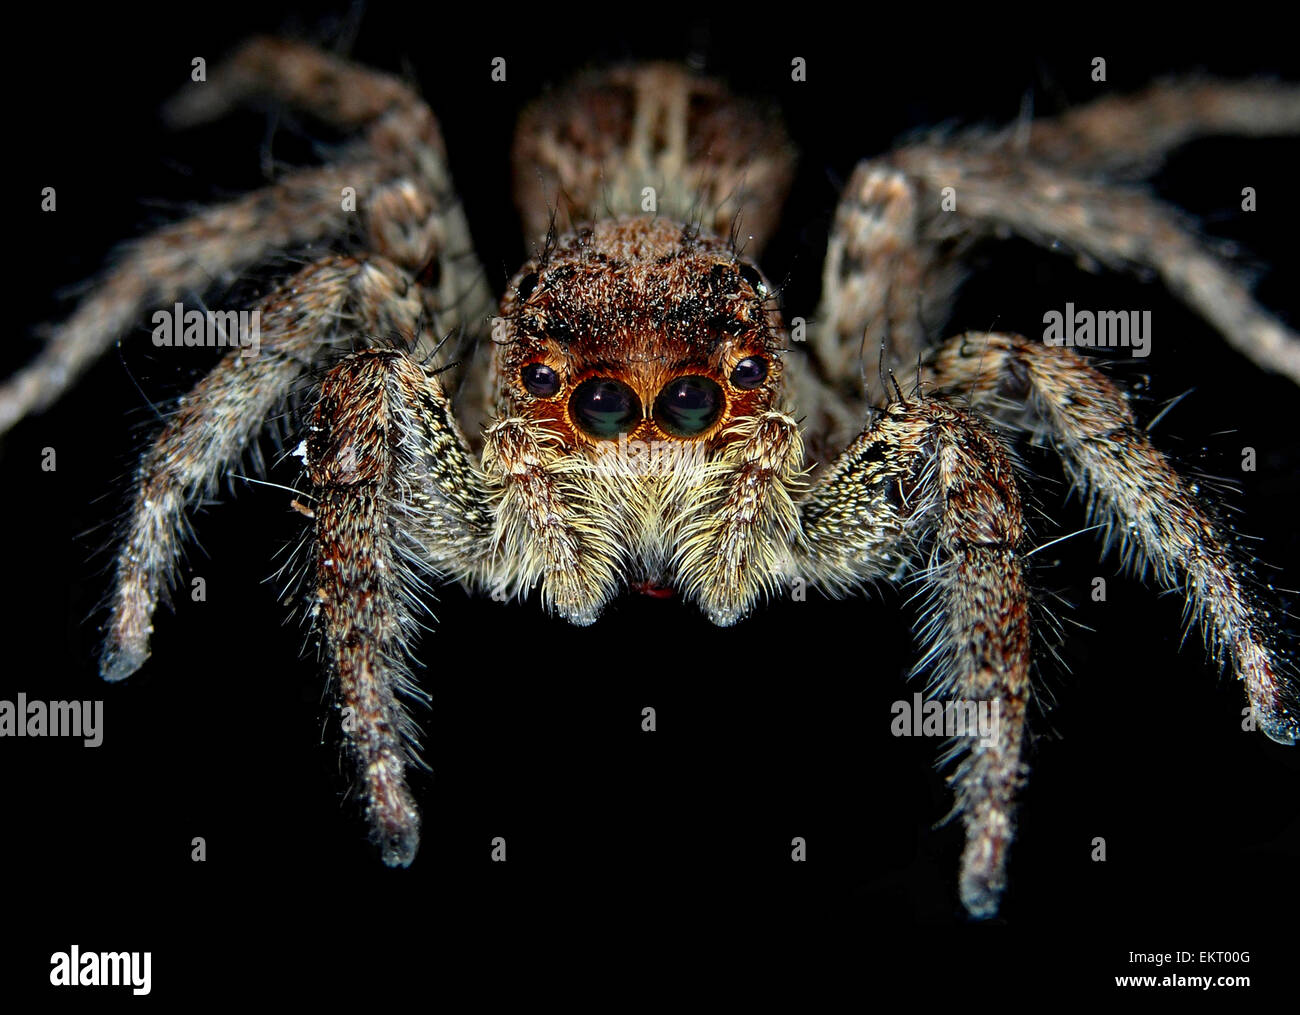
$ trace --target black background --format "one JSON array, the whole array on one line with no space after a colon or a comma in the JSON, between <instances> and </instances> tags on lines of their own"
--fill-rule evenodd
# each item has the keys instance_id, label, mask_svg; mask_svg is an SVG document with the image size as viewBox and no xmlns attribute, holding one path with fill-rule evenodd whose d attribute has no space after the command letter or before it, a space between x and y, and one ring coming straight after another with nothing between
<instances>
[{"instance_id":1,"label":"black background","mask_svg":"<svg viewBox=\"0 0 1300 1015\"><path fill-rule=\"evenodd\" d=\"M150 663L123 686L99 682L94 660L108 538L133 461L155 418L149 405L183 391L209 364L150 344L143 328L97 365L59 406L3 438L6 613L1 696L105 700L105 743L95 751L61 740L0 740L7 910L22 929L0 961L5 989L42 988L57 949L152 950L156 997L230 991L266 974L309 996L390 977L418 981L431 999L451 969L444 940L509 965L503 941L560 948L552 982L579 985L596 954L613 953L633 985L755 939L790 955L802 940L840 940L865 998L890 981L984 994L1024 980L1073 995L1109 994L1131 951L1250 950L1251 966L1182 968L1181 973L1250 973L1252 999L1282 987L1294 955L1300 754L1241 731L1242 691L1210 666L1195 635L1182 644L1181 603L1119 575L1085 535L1038 554L1040 586L1063 594L1068 669L1043 676L1056 707L1039 720L1002 915L986 925L968 924L955 897L961 828L933 828L950 804L931 741L890 736L890 703L910 696L911 611L895 591L856 601L773 602L735 629L716 630L681 602L626 597L590 630L546 618L534 603L501 605L448 588L438 595L439 630L419 648L434 706L419 716L432 775L414 777L426 831L410 871L385 870L370 847L338 753L311 650L267 579L303 526L282 490L245 484L194 519L201 541L184 573L206 577L209 599L160 614ZM11 371L32 355L35 325L61 318L119 240L264 181L263 160L310 156L302 124L253 112L181 135L163 131L156 112L199 54L212 62L245 34L282 29L317 39L349 34L358 60L413 76L440 118L481 257L497 292L526 254L509 196L509 136L520 105L577 68L624 57L703 55L708 68L780 106L804 158L784 227L763 258L768 276L787 279L786 313L811 317L836 190L858 158L881 152L901 133L934 123L1008 123L1030 98L1040 115L1174 71L1300 76L1265 40L1107 38L1085 45L1068 26L1037 25L1021 39L929 23L904 29L802 12L779 24L738 13L709 23L638 9L579 18L564 10L470 12L453 30L432 4L413 11L373 6L358 20L289 13L273 4L221 5L220 15L119 11L77 20L18 47L9 64L14 172L8 329L0 364ZM1170 397L1195 389L1156 429L1158 442L1192 466L1239 484L1237 519L1286 588L1297 573L1295 387L1252 367L1154 284L1080 272L1070 258L1014 241L985 250L950 327L1039 331L1045 310L1076 306L1153 310L1153 355L1117 365L1121 379L1151 378L1148 418ZM1212 140L1188 145L1157 178L1157 191L1196 214L1210 236L1237 243L1265 304L1295 323L1295 141ZM1043 478L1040 541L1084 524L1050 460L1030 457ZM507 837L508 864L489 863L489 841ZM36 210L43 186L58 188L58 212ZM1259 212L1240 212L1241 187L1257 188ZM794 835L808 839L808 863L789 862ZM1108 57L1108 83L1088 77L1094 55ZM643 706L658 709L658 732L639 731ZM808 81L790 82L791 57L808 59ZM1090 602L1092 577L1108 578L1107 602ZM507 83L489 80L492 57L507 58ZM192 836L207 839L207 862L190 862ZM768 967L728 974L730 984L768 976ZM1244 446L1257 449L1258 471L1240 472ZM57 449L57 472L40 471L43 447ZM1093 837L1106 838L1108 861L1090 861Z\"/></svg>"}]
</instances>

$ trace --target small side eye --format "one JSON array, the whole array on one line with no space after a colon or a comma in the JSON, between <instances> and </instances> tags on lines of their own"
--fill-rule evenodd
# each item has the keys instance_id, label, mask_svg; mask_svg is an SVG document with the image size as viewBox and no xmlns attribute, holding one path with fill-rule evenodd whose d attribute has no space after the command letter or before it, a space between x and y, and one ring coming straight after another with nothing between
<instances>
[{"instance_id":1,"label":"small side eye","mask_svg":"<svg viewBox=\"0 0 1300 1015\"><path fill-rule=\"evenodd\" d=\"M531 272L522 278L516 288L517 297L520 302L526 301L533 292L538 284L539 280L539 275L535 272Z\"/></svg>"},{"instance_id":2,"label":"small side eye","mask_svg":"<svg viewBox=\"0 0 1300 1015\"><path fill-rule=\"evenodd\" d=\"M552 368L543 363L531 363L521 369L521 380L527 390L535 396L545 398L553 396L560 390L560 379Z\"/></svg>"},{"instance_id":3,"label":"small side eye","mask_svg":"<svg viewBox=\"0 0 1300 1015\"><path fill-rule=\"evenodd\" d=\"M768 373L768 363L763 357L748 357L737 363L730 376L730 381L733 386L743 390L751 390L758 387L766 380Z\"/></svg>"},{"instance_id":4,"label":"small side eye","mask_svg":"<svg viewBox=\"0 0 1300 1015\"><path fill-rule=\"evenodd\" d=\"M761 275L755 266L747 262L741 262L739 266L739 273L742 279L749 284L756 294L761 298L765 298L768 293L768 288Z\"/></svg>"}]
</instances>

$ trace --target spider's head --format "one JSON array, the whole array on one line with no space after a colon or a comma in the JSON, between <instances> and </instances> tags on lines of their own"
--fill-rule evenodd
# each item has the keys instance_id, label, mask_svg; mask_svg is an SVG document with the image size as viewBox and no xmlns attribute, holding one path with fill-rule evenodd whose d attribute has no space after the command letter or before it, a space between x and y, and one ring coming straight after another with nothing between
<instances>
[{"instance_id":1,"label":"spider's head","mask_svg":"<svg viewBox=\"0 0 1300 1015\"><path fill-rule=\"evenodd\" d=\"M714 448L728 440L731 423L773 409L780 393L781 355L787 338L769 286L757 268L737 255L728 243L667 221L648 217L603 221L560 238L520 270L508 289L494 333L498 408L501 412L523 417L558 434L566 446L596 452L602 442L625 438L643 441L704 441Z\"/></svg>"}]
</instances>

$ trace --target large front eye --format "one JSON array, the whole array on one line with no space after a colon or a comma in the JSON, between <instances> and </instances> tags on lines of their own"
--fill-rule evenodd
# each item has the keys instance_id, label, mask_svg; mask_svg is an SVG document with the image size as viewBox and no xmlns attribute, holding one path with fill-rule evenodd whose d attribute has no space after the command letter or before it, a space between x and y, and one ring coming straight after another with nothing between
<instances>
[{"instance_id":1,"label":"large front eye","mask_svg":"<svg viewBox=\"0 0 1300 1015\"><path fill-rule=\"evenodd\" d=\"M578 386L570 399L570 414L585 432L599 439L613 439L634 429L642 415L642 407L638 397L631 388L619 381L605 378L592 378Z\"/></svg>"},{"instance_id":2,"label":"large front eye","mask_svg":"<svg viewBox=\"0 0 1300 1015\"><path fill-rule=\"evenodd\" d=\"M660 427L670 434L683 437L697 436L710 428L716 422L725 404L725 398L719 385L707 378L698 376L688 376L675 379L664 386L656 398L654 405L654 416Z\"/></svg>"}]
</instances>

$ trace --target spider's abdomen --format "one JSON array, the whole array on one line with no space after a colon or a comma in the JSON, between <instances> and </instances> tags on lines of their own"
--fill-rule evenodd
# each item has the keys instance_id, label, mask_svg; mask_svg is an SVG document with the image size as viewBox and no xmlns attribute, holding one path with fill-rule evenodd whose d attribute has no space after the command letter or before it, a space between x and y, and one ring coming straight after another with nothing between
<instances>
[{"instance_id":1,"label":"spider's abdomen","mask_svg":"<svg viewBox=\"0 0 1300 1015\"><path fill-rule=\"evenodd\" d=\"M586 75L529 107L520 118L513 151L515 195L529 241L540 241L552 228L564 233L595 219L652 213L678 221L693 221L720 237L735 233L745 238L747 254L757 257L778 220L781 207L793 179L794 152L780 119L771 110L733 96L722 82L694 74L686 68L665 62L611 68Z\"/></svg>"}]
</instances>

